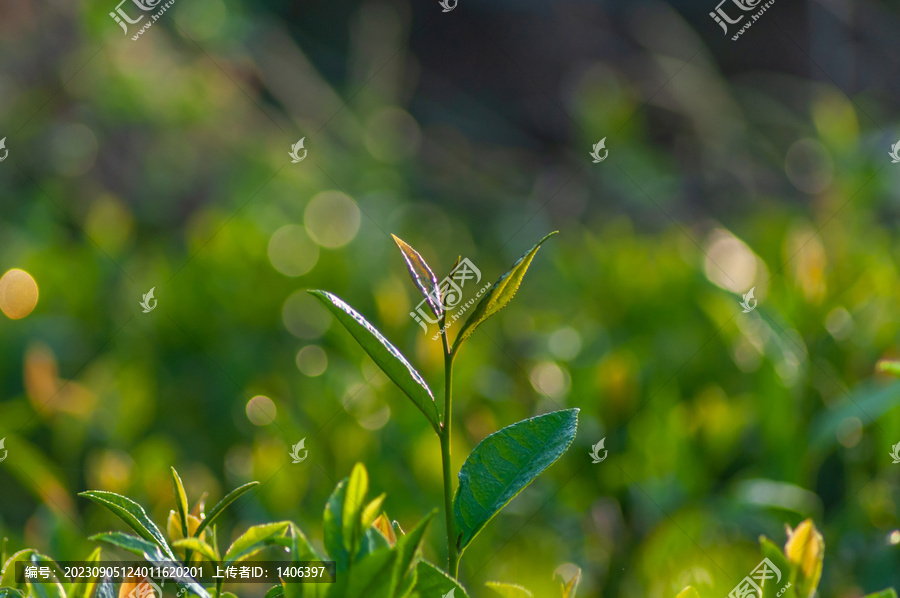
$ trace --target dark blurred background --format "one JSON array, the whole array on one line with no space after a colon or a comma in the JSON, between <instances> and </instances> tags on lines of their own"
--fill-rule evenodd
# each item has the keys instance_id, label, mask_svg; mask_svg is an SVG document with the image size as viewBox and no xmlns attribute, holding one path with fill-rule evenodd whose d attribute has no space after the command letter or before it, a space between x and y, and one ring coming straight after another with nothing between
<instances>
[{"instance_id":1,"label":"dark blurred background","mask_svg":"<svg viewBox=\"0 0 900 598\"><path fill-rule=\"evenodd\" d=\"M556 596L554 571L585 570L579 596L673 596L689 582L704 596L725 596L761 559L756 539L763 533L782 545L785 525L814 517L827 545L821 596L850 597L900 584L899 470L888 454L900 438L900 389L874 370L878 359L897 355L900 247L896 240L900 170L888 154L900 135L896 124L900 26L896 2L776 2L734 42L710 16L717 2L470 2L444 13L437 1L247 2L236 0L179 0L135 41L110 16L116 1L9 0L0 7L0 133L10 154L0 165L0 272L21 268L35 281L41 298L29 312L28 284L0 292L0 431L9 455L0 466L0 531L13 551L30 545L64 561L84 558L93 547L86 536L122 525L75 494L90 487L124 493L144 504L160 524L174 505L168 467L178 467L193 501L207 490L212 501L249 479L264 483L223 519L223 541L254 523L290 517L321 543L321 511L331 488L360 460L370 469L373 493L388 492L385 510L407 528L441 502L439 445L424 419L304 288L331 289L372 320L441 392L441 347L408 316L419 300L389 233L405 238L444 276L459 255L470 259L490 282L547 231L561 230L539 253L514 303L480 329L457 359L455 469L483 436L526 417L560 408L581 407L580 433L572 450L498 516L466 551L460 574L474 596L488 596L487 579L522 583L540 596ZM434 523L425 554L441 563L443 524ZM591 465L588 450L603 437L610 454L603 464ZM309 459L292 465L288 447L305 437ZM588 153L604 137L609 158L595 165ZM309 156L292 164L288 151L302 137ZM753 287L759 307L743 314L739 301ZM138 303L152 287L159 306L145 314Z\"/></svg>"}]
</instances>

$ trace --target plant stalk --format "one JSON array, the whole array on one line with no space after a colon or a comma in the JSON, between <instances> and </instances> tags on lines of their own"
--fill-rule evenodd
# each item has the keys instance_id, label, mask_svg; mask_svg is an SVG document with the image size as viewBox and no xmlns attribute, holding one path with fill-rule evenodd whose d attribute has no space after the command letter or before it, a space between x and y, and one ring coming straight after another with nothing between
<instances>
[{"instance_id":1,"label":"plant stalk","mask_svg":"<svg viewBox=\"0 0 900 598\"><path fill-rule=\"evenodd\" d=\"M455 524L453 514L453 496L451 450L452 394L452 369L454 356L449 347L446 331L444 328L445 318L441 317L442 338L445 354L445 392L443 425L440 437L441 445L445 510L447 534L448 564L448 573L455 578L458 576L459 556L457 546Z\"/></svg>"}]
</instances>

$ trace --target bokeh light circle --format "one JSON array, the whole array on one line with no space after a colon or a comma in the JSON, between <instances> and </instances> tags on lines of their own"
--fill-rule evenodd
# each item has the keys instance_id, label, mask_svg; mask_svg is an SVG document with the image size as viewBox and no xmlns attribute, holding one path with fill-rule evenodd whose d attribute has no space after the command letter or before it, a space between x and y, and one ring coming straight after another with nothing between
<instances>
[{"instance_id":1,"label":"bokeh light circle","mask_svg":"<svg viewBox=\"0 0 900 598\"><path fill-rule=\"evenodd\" d=\"M30 274L20 269L10 269L0 279L0 308L7 317L14 320L23 318L30 314L37 304L39 296L37 283Z\"/></svg>"},{"instance_id":2,"label":"bokeh light circle","mask_svg":"<svg viewBox=\"0 0 900 598\"><path fill-rule=\"evenodd\" d=\"M308 273L315 265L319 256L319 246L310 239L303 226L291 224L282 227L275 232L270 239L268 246L268 256L274 268L286 276L295 277Z\"/></svg>"},{"instance_id":3,"label":"bokeh light circle","mask_svg":"<svg viewBox=\"0 0 900 598\"><path fill-rule=\"evenodd\" d=\"M332 249L341 247L353 240L359 230L360 222L360 211L355 201L345 194L337 191L325 191L313 197L307 206L304 213L304 223L309 236L320 246Z\"/></svg>"},{"instance_id":4,"label":"bokeh light circle","mask_svg":"<svg viewBox=\"0 0 900 598\"><path fill-rule=\"evenodd\" d=\"M255 426L265 426L271 424L275 419L277 413L277 409L273 401L268 397L261 395L257 395L248 401L245 410L248 418Z\"/></svg>"},{"instance_id":5,"label":"bokeh light circle","mask_svg":"<svg viewBox=\"0 0 900 598\"><path fill-rule=\"evenodd\" d=\"M328 363L327 355L321 347L314 345L310 345L301 349L296 356L296 361L298 369L307 376L314 377L321 375L326 370Z\"/></svg>"}]
</instances>

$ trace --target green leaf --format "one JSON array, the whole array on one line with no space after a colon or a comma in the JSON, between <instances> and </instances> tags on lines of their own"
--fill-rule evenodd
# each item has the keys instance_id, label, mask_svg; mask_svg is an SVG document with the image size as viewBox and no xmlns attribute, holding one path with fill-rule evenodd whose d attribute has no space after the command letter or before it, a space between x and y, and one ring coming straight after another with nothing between
<instances>
[{"instance_id":1,"label":"green leaf","mask_svg":"<svg viewBox=\"0 0 900 598\"><path fill-rule=\"evenodd\" d=\"M411 278L427 302L432 311L439 320L444 314L437 278L422 256L408 244L392 233L392 238L400 249L406 263Z\"/></svg>"},{"instance_id":2,"label":"green leaf","mask_svg":"<svg viewBox=\"0 0 900 598\"><path fill-rule=\"evenodd\" d=\"M368 491L368 475L364 466L360 463L356 463L350 474L342 507L342 517L341 522L343 542L350 555L355 555L359 549L363 533L361 514L364 507L366 495Z\"/></svg>"},{"instance_id":3,"label":"green leaf","mask_svg":"<svg viewBox=\"0 0 900 598\"><path fill-rule=\"evenodd\" d=\"M352 575L343 576L348 579L346 594L338 594L343 598L390 597L392 593L391 589L392 577L391 573L397 558L397 552L388 548L378 550L352 565Z\"/></svg>"},{"instance_id":4,"label":"green leaf","mask_svg":"<svg viewBox=\"0 0 900 598\"><path fill-rule=\"evenodd\" d=\"M687 586L678 594L676 598L700 598L700 596L696 589L691 586Z\"/></svg>"},{"instance_id":5,"label":"green leaf","mask_svg":"<svg viewBox=\"0 0 900 598\"><path fill-rule=\"evenodd\" d=\"M557 460L570 446L576 436L578 409L568 409L530 418L502 429L486 437L467 458L459 473L459 486L454 499L454 518L458 535L457 543L461 552L485 525L507 504L539 475Z\"/></svg>"},{"instance_id":6,"label":"green leaf","mask_svg":"<svg viewBox=\"0 0 900 598\"><path fill-rule=\"evenodd\" d=\"M234 563L252 556L264 548L276 544L275 538L284 536L289 527L289 522L277 522L250 527L247 531L234 541L224 555L223 563L226 567Z\"/></svg>"},{"instance_id":7,"label":"green leaf","mask_svg":"<svg viewBox=\"0 0 900 598\"><path fill-rule=\"evenodd\" d=\"M881 591L870 594L863 598L898 598L897 592L892 588L888 588Z\"/></svg>"},{"instance_id":8,"label":"green leaf","mask_svg":"<svg viewBox=\"0 0 900 598\"><path fill-rule=\"evenodd\" d=\"M162 549L165 554L174 560L175 558L160 530L147 514L141 505L124 496L109 491L87 491L79 494L107 508L119 517L143 538L154 543Z\"/></svg>"},{"instance_id":9,"label":"green leaf","mask_svg":"<svg viewBox=\"0 0 900 598\"><path fill-rule=\"evenodd\" d=\"M99 576L88 578L77 578L69 587L67 591L68 598L91 598L99 579ZM98 547L90 554L86 561L88 563L99 563L101 555L101 549Z\"/></svg>"},{"instance_id":10,"label":"green leaf","mask_svg":"<svg viewBox=\"0 0 900 598\"><path fill-rule=\"evenodd\" d=\"M281 585L277 585L270 588L265 594L264 598L281 598L284 594L284 587Z\"/></svg>"},{"instance_id":11,"label":"green leaf","mask_svg":"<svg viewBox=\"0 0 900 598\"><path fill-rule=\"evenodd\" d=\"M489 581L484 584L493 590L497 593L505 598L533 598L533 593L520 585L493 581Z\"/></svg>"},{"instance_id":12,"label":"green leaf","mask_svg":"<svg viewBox=\"0 0 900 598\"><path fill-rule=\"evenodd\" d=\"M233 490L228 494L211 509L209 513L201 522L196 531L195 536L199 537L204 530L233 502L242 495L260 483L255 481L243 485Z\"/></svg>"},{"instance_id":13,"label":"green leaf","mask_svg":"<svg viewBox=\"0 0 900 598\"><path fill-rule=\"evenodd\" d=\"M189 511L186 493L181 479L174 467L171 468L177 509L180 516L182 531L182 536L187 539L190 535L188 529L188 520L187 515Z\"/></svg>"},{"instance_id":14,"label":"green leaf","mask_svg":"<svg viewBox=\"0 0 900 598\"><path fill-rule=\"evenodd\" d=\"M325 549L328 554L336 563L336 571L340 573L346 570L349 564L349 553L344 543L342 531L342 517L348 477L339 482L326 504L323 519Z\"/></svg>"},{"instance_id":15,"label":"green leaf","mask_svg":"<svg viewBox=\"0 0 900 598\"><path fill-rule=\"evenodd\" d=\"M402 582L410 572L410 570L415 571L415 561L424 537L427 527L438 511L434 510L426 516L407 534L398 539L395 550L397 554L397 559L392 573L391 590L392 593L402 586Z\"/></svg>"},{"instance_id":16,"label":"green leaf","mask_svg":"<svg viewBox=\"0 0 900 598\"><path fill-rule=\"evenodd\" d=\"M155 566L181 566L178 561L164 553L156 544L139 537L120 532L107 532L89 537L93 541L102 541L141 556ZM176 580L190 589L194 594L203 598L210 598L209 593L191 578L185 577ZM101 598L102 583L96 598Z\"/></svg>"},{"instance_id":17,"label":"green leaf","mask_svg":"<svg viewBox=\"0 0 900 598\"><path fill-rule=\"evenodd\" d=\"M35 581L28 581L27 584L30 598L66 598L66 594L61 582L64 578L60 569L56 562L48 557L38 553L32 553L30 561L33 565L40 566L49 566L53 571L57 579L54 581L47 580Z\"/></svg>"},{"instance_id":18,"label":"green leaf","mask_svg":"<svg viewBox=\"0 0 900 598\"><path fill-rule=\"evenodd\" d=\"M15 588L25 587L21 584L16 583L15 572L15 563L20 562L30 562L31 556L37 552L35 549L25 549L11 555L4 565L2 573L0 576L0 587Z\"/></svg>"},{"instance_id":19,"label":"green leaf","mask_svg":"<svg viewBox=\"0 0 900 598\"><path fill-rule=\"evenodd\" d=\"M0 590L0 598L26 598L26 594L20 590L14 588L8 587L2 587Z\"/></svg>"},{"instance_id":20,"label":"green leaf","mask_svg":"<svg viewBox=\"0 0 900 598\"><path fill-rule=\"evenodd\" d=\"M469 598L466 592L458 582L430 562L421 559L416 567L417 575L417 579L415 587L415 591L424 598L440 598L453 591L452 598Z\"/></svg>"},{"instance_id":21,"label":"green leaf","mask_svg":"<svg viewBox=\"0 0 900 598\"><path fill-rule=\"evenodd\" d=\"M475 330L480 324L499 311L511 301L540 246L549 238L559 231L554 231L543 238L527 252L504 274L494 283L474 309L460 331L454 342L452 352L456 352L461 345Z\"/></svg>"},{"instance_id":22,"label":"green leaf","mask_svg":"<svg viewBox=\"0 0 900 598\"><path fill-rule=\"evenodd\" d=\"M219 557L215 548L203 540L197 537L190 537L177 540L171 545L175 548L184 548L192 551L198 553L213 563L219 563Z\"/></svg>"},{"instance_id":23,"label":"green leaf","mask_svg":"<svg viewBox=\"0 0 900 598\"><path fill-rule=\"evenodd\" d=\"M762 594L761 598L791 598L796 595L794 586L788 589L778 597L778 593L787 582L792 568L784 554L780 548L765 536L761 536L759 539L761 550L764 557L770 560L775 567L781 572L783 576L781 580L774 578L763 580L762 585Z\"/></svg>"},{"instance_id":24,"label":"green leaf","mask_svg":"<svg viewBox=\"0 0 900 598\"><path fill-rule=\"evenodd\" d=\"M361 315L337 296L325 291L312 290L308 291L321 300L334 315L338 319L373 360L388 376L413 402L426 416L436 433L440 434L440 421L432 392L423 378L395 346L391 344L380 332Z\"/></svg>"}]
</instances>

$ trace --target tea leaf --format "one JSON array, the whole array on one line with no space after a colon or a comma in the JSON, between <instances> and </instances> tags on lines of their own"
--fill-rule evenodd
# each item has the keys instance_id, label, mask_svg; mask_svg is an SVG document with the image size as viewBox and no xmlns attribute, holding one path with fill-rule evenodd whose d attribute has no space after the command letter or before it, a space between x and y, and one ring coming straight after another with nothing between
<instances>
[{"instance_id":1,"label":"tea leaf","mask_svg":"<svg viewBox=\"0 0 900 598\"><path fill-rule=\"evenodd\" d=\"M361 513L364 507L365 498L368 491L368 475L365 468L361 463L356 463L352 469L346 489L345 497L342 507L342 519L341 528L344 544L350 555L355 555L359 549L363 531L361 519Z\"/></svg>"},{"instance_id":2,"label":"tea leaf","mask_svg":"<svg viewBox=\"0 0 900 598\"><path fill-rule=\"evenodd\" d=\"M0 587L0 598L26 598L26 594L20 590L9 587Z\"/></svg>"},{"instance_id":3,"label":"tea leaf","mask_svg":"<svg viewBox=\"0 0 900 598\"><path fill-rule=\"evenodd\" d=\"M386 513L383 513L377 517L373 523L373 525L385 538L388 542L390 546L394 546L397 541L397 537Z\"/></svg>"},{"instance_id":4,"label":"tea leaf","mask_svg":"<svg viewBox=\"0 0 900 598\"><path fill-rule=\"evenodd\" d=\"M410 276L436 317L440 319L444 312L442 305L437 278L422 256L408 244L392 233L392 238L400 249L406 263Z\"/></svg>"},{"instance_id":5,"label":"tea leaf","mask_svg":"<svg viewBox=\"0 0 900 598\"><path fill-rule=\"evenodd\" d=\"M190 536L188 528L188 521L187 516L189 509L186 495L182 481L174 467L171 467L172 476L177 508L179 512L182 531L182 537L186 538Z\"/></svg>"},{"instance_id":6,"label":"tea leaf","mask_svg":"<svg viewBox=\"0 0 900 598\"><path fill-rule=\"evenodd\" d=\"M520 585L493 581L489 581L484 584L505 598L533 598L533 593Z\"/></svg>"},{"instance_id":7,"label":"tea leaf","mask_svg":"<svg viewBox=\"0 0 900 598\"><path fill-rule=\"evenodd\" d=\"M432 392L423 378L402 354L371 324L351 307L335 295L324 291L313 290L309 292L321 300L376 363L388 376L413 402L425 415L433 427L436 433L440 433L440 421Z\"/></svg>"},{"instance_id":8,"label":"tea leaf","mask_svg":"<svg viewBox=\"0 0 900 598\"><path fill-rule=\"evenodd\" d=\"M417 579L415 587L415 591L422 597L437 598L445 596L452 591L451 598L469 598L469 596L459 583L443 571L433 564L425 560L420 560L416 567Z\"/></svg>"},{"instance_id":9,"label":"tea leaf","mask_svg":"<svg viewBox=\"0 0 900 598\"><path fill-rule=\"evenodd\" d=\"M185 548L200 554L213 563L219 563L219 556L215 548L201 539L196 537L191 537L178 540L172 543L174 548Z\"/></svg>"},{"instance_id":10,"label":"tea leaf","mask_svg":"<svg viewBox=\"0 0 900 598\"><path fill-rule=\"evenodd\" d=\"M898 598L897 592L892 588L887 588L887 589L867 595L863 598Z\"/></svg>"},{"instance_id":11,"label":"tea leaf","mask_svg":"<svg viewBox=\"0 0 900 598\"><path fill-rule=\"evenodd\" d=\"M115 587L110 578L104 578L99 585L97 589L97 593L96 598L116 598L117 594L116 593Z\"/></svg>"},{"instance_id":12,"label":"tea leaf","mask_svg":"<svg viewBox=\"0 0 900 598\"><path fill-rule=\"evenodd\" d=\"M100 576L93 577L84 578L80 577L76 578L67 591L68 598L91 598ZM86 561L88 563L99 563L101 555L101 549L98 547L90 554Z\"/></svg>"},{"instance_id":13,"label":"tea leaf","mask_svg":"<svg viewBox=\"0 0 900 598\"><path fill-rule=\"evenodd\" d=\"M281 598L284 594L284 589L282 585L277 585L270 588L265 594L264 598Z\"/></svg>"},{"instance_id":14,"label":"tea leaf","mask_svg":"<svg viewBox=\"0 0 900 598\"><path fill-rule=\"evenodd\" d=\"M37 582L28 581L27 584L30 598L66 598L65 590L60 582L65 579L63 574L57 563L48 557L36 552L31 555L30 560L32 564L39 566L49 566L53 571L57 579L56 581L44 580Z\"/></svg>"},{"instance_id":15,"label":"tea leaf","mask_svg":"<svg viewBox=\"0 0 900 598\"><path fill-rule=\"evenodd\" d=\"M486 437L473 451L466 460L459 473L459 487L454 498L454 517L458 534L457 545L461 552L485 525L507 504L539 475L557 460L570 446L576 435L578 408L549 413L525 420L502 429Z\"/></svg>"},{"instance_id":16,"label":"tea leaf","mask_svg":"<svg viewBox=\"0 0 900 598\"><path fill-rule=\"evenodd\" d=\"M392 593L402 585L402 581L412 569L414 571L414 563L428 525L436 514L438 510L434 510L426 516L407 534L401 537L398 541L396 547L397 558L392 575L391 590Z\"/></svg>"},{"instance_id":17,"label":"tea leaf","mask_svg":"<svg viewBox=\"0 0 900 598\"><path fill-rule=\"evenodd\" d=\"M759 541L764 558L768 558L783 576L787 574L791 571L791 566L781 549L766 537L761 536ZM761 586L763 591L761 598L789 598L796 595L793 586L784 592L779 597L778 593L788 580L782 581L781 577L762 579Z\"/></svg>"},{"instance_id":18,"label":"tea leaf","mask_svg":"<svg viewBox=\"0 0 900 598\"><path fill-rule=\"evenodd\" d=\"M223 563L226 567L238 561L248 558L268 546L276 544L275 538L285 535L289 527L289 522L279 522L275 523L257 525L251 527L233 542L226 552L223 558Z\"/></svg>"},{"instance_id":19,"label":"tea leaf","mask_svg":"<svg viewBox=\"0 0 900 598\"><path fill-rule=\"evenodd\" d=\"M206 528L234 501L243 494L259 484L259 482L253 481L234 489L221 500L211 509L209 513L201 522L194 535L200 536L205 528Z\"/></svg>"},{"instance_id":20,"label":"tea leaf","mask_svg":"<svg viewBox=\"0 0 900 598\"><path fill-rule=\"evenodd\" d=\"M109 491L87 491L78 493L107 508L118 516L143 538L152 542L159 546L167 556L174 561L175 557L157 526L149 517L141 505L124 496Z\"/></svg>"},{"instance_id":21,"label":"tea leaf","mask_svg":"<svg viewBox=\"0 0 900 598\"><path fill-rule=\"evenodd\" d=\"M348 477L340 481L326 503L323 519L325 549L328 554L336 563L336 571L341 572L345 571L349 563L349 553L345 545L342 532L343 528L343 508L346 496Z\"/></svg>"},{"instance_id":22,"label":"tea leaf","mask_svg":"<svg viewBox=\"0 0 900 598\"><path fill-rule=\"evenodd\" d=\"M0 574L0 587L17 588L23 584L17 584L15 576L15 564L18 562L29 562L33 554L36 554L37 551L33 549L25 549L11 555L8 560L4 563L2 574Z\"/></svg>"},{"instance_id":23,"label":"tea leaf","mask_svg":"<svg viewBox=\"0 0 900 598\"><path fill-rule=\"evenodd\" d=\"M687 586L678 594L676 598L700 598L699 593L691 586Z\"/></svg>"},{"instance_id":24,"label":"tea leaf","mask_svg":"<svg viewBox=\"0 0 900 598\"><path fill-rule=\"evenodd\" d=\"M540 246L550 237L559 231L554 231L543 238L527 252L504 274L496 281L477 305L463 326L454 342L452 352L456 352L461 344L471 335L480 324L499 311L511 301Z\"/></svg>"}]
</instances>

